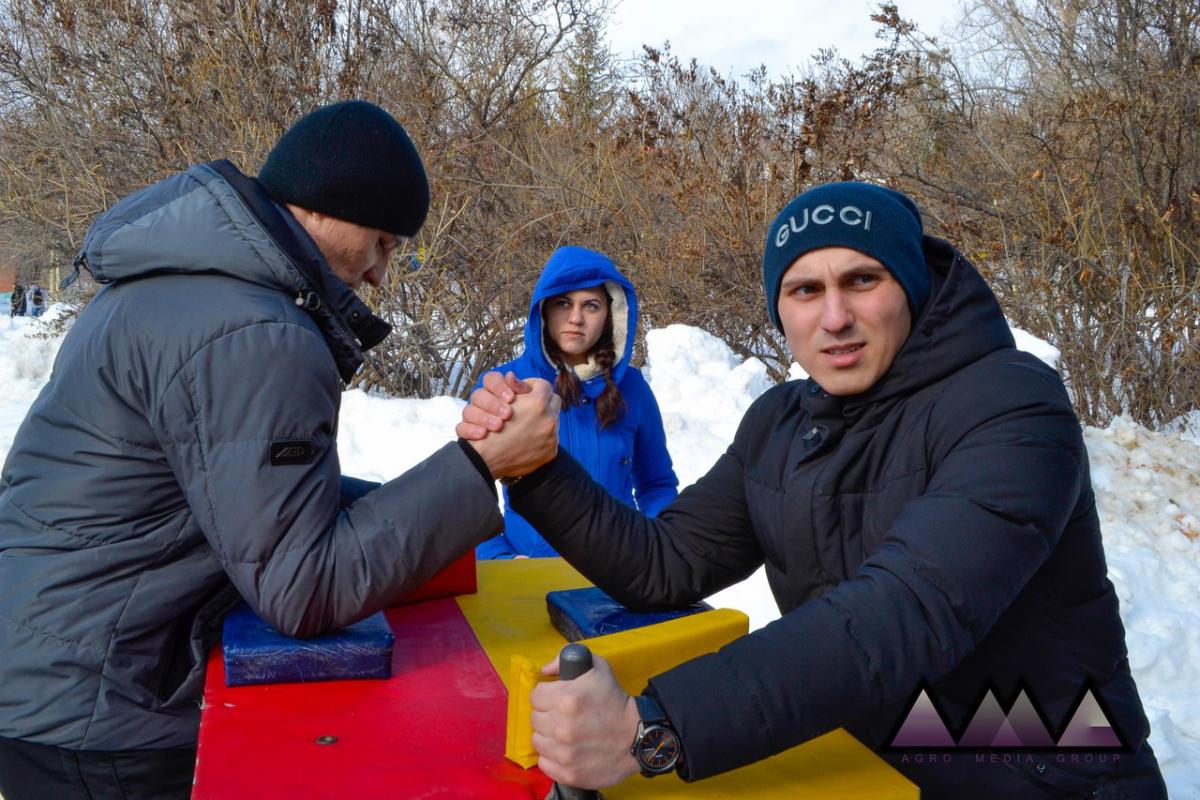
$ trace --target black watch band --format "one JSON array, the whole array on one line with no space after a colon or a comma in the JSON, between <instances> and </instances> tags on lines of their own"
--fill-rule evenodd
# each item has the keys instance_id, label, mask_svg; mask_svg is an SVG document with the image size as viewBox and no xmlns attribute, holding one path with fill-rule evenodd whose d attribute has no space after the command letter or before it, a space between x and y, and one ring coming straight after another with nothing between
<instances>
[{"instance_id":1,"label":"black watch band","mask_svg":"<svg viewBox=\"0 0 1200 800\"><path fill-rule=\"evenodd\" d=\"M655 698L643 694L635 698L640 718L636 735L630 751L639 764L642 774L647 777L655 777L675 770L682 759L682 746L677 732Z\"/></svg>"}]
</instances>

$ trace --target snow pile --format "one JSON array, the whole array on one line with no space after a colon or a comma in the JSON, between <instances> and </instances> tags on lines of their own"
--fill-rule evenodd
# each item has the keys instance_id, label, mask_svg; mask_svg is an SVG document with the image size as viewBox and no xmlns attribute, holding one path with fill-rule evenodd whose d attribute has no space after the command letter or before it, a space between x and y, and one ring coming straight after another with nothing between
<instances>
[{"instance_id":1,"label":"snow pile","mask_svg":"<svg viewBox=\"0 0 1200 800\"><path fill-rule=\"evenodd\" d=\"M1132 666L1153 730L1152 740L1173 797L1200 797L1200 597L1200 476L1200 413L1200 409L1174 422L1162 433L1149 432L1126 419L1117 419L1106 429L1084 429L1103 528L1110 575L1120 598ZM771 385L762 362L737 358L722 342L704 331L684 326L670 326L647 334L648 365L645 371L662 409L670 451L683 486L700 477L727 447L746 408ZM390 399L353 390L344 394L338 445L344 473L380 480L393 478L453 438L463 401L444 397L428 400ZM17 427L48 374L59 341L26 336L45 326L34 320L0 318L0 460L6 455ZM753 577L712 597L714 605L738 608L748 613L754 629L779 616L761 570ZM1052 365L1057 362L1057 350L1015 329L1018 345ZM789 377L804 377L797 366Z\"/></svg>"},{"instance_id":2,"label":"snow pile","mask_svg":"<svg viewBox=\"0 0 1200 800\"><path fill-rule=\"evenodd\" d=\"M1200 445L1200 409L1192 411L1173 420L1164 427L1165 432L1180 434L1182 439Z\"/></svg>"},{"instance_id":3,"label":"snow pile","mask_svg":"<svg viewBox=\"0 0 1200 800\"><path fill-rule=\"evenodd\" d=\"M1200 442L1185 440L1177 434L1151 432L1124 418L1115 419L1107 429L1084 428L1110 576L1119 595L1131 666L1152 727L1151 741L1174 797L1200 797L1200 602L1196 593L1200 576Z\"/></svg>"},{"instance_id":4,"label":"snow pile","mask_svg":"<svg viewBox=\"0 0 1200 800\"><path fill-rule=\"evenodd\" d=\"M53 360L61 343L61 336L48 336L52 323L66 311L67 307L55 304L40 318L21 316L12 318L6 314L0 316L0 405L19 402L27 398L31 402L39 389L49 378Z\"/></svg>"},{"instance_id":5,"label":"snow pile","mask_svg":"<svg viewBox=\"0 0 1200 800\"><path fill-rule=\"evenodd\" d=\"M681 487L692 484L707 471L733 440L739 421L754 400L772 386L765 365L757 359L739 360L721 340L702 330L684 325L671 325L647 332L647 363L643 371L662 411L668 446Z\"/></svg>"},{"instance_id":6,"label":"snow pile","mask_svg":"<svg viewBox=\"0 0 1200 800\"><path fill-rule=\"evenodd\" d=\"M460 419L464 402L455 398L441 397L424 400L388 398L354 390L343 393L337 445L343 474L382 482L392 479L418 463L446 443L455 440L454 427Z\"/></svg>"},{"instance_id":7,"label":"snow pile","mask_svg":"<svg viewBox=\"0 0 1200 800\"><path fill-rule=\"evenodd\" d=\"M62 341L62 336L49 337L50 324L67 310L65 306L54 305L40 318L7 316L7 307L3 307L4 314L0 314L0 463L7 454L26 410L32 403L41 387L49 378L54 358Z\"/></svg>"},{"instance_id":8,"label":"snow pile","mask_svg":"<svg viewBox=\"0 0 1200 800\"><path fill-rule=\"evenodd\" d=\"M1012 327L1010 322L1010 329L1018 349L1031 354L1038 358L1056 371L1062 353L1054 346L1018 328Z\"/></svg>"}]
</instances>

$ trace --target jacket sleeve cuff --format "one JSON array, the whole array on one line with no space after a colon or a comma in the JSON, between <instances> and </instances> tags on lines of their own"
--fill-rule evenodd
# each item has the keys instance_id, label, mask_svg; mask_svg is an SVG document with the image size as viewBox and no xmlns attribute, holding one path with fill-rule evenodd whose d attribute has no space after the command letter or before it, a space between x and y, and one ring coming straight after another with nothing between
<instances>
[{"instance_id":1,"label":"jacket sleeve cuff","mask_svg":"<svg viewBox=\"0 0 1200 800\"><path fill-rule=\"evenodd\" d=\"M747 697L748 687L730 679L730 672L720 653L713 653L693 660L653 678L645 693L655 695L679 736L684 757L676 772L683 781L692 782L750 764L772 754L776 748L770 747L767 720L758 708L757 698Z\"/></svg>"},{"instance_id":2,"label":"jacket sleeve cuff","mask_svg":"<svg viewBox=\"0 0 1200 800\"><path fill-rule=\"evenodd\" d=\"M563 452L561 448L555 458L538 468L508 485L507 489L510 500L526 496L537 489L553 477L564 470Z\"/></svg>"},{"instance_id":3,"label":"jacket sleeve cuff","mask_svg":"<svg viewBox=\"0 0 1200 800\"><path fill-rule=\"evenodd\" d=\"M467 456L486 483L494 496L497 496L496 492L495 483L490 471L485 461L470 443L460 437L457 441L458 446Z\"/></svg>"}]
</instances>

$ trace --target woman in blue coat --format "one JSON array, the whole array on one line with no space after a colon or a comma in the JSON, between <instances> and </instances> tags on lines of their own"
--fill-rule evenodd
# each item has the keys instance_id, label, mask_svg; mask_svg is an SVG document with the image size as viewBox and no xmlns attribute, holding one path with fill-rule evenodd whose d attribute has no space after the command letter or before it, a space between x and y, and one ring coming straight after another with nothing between
<instances>
[{"instance_id":1,"label":"woman in blue coat","mask_svg":"<svg viewBox=\"0 0 1200 800\"><path fill-rule=\"evenodd\" d=\"M633 286L603 253L568 245L552 253L534 289L524 333L525 350L517 359L495 368L502 372L513 371L519 378L540 377L552 382L563 401L558 441L613 496L653 517L677 495L678 482L666 444L661 414L653 394L639 370L630 365L637 322L637 297ZM508 507L506 490L505 531L476 548L479 559L557 556L556 552L524 518Z\"/></svg>"}]
</instances>

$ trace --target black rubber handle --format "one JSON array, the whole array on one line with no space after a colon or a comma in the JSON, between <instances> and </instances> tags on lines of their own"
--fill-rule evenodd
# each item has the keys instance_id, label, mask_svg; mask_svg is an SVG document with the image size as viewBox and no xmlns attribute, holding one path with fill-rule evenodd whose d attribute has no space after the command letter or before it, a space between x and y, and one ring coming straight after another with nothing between
<instances>
[{"instance_id":1,"label":"black rubber handle","mask_svg":"<svg viewBox=\"0 0 1200 800\"><path fill-rule=\"evenodd\" d=\"M579 643L572 643L565 646L560 653L559 664L559 680L573 680L591 670L593 666L592 652L584 645Z\"/></svg>"},{"instance_id":2,"label":"black rubber handle","mask_svg":"<svg viewBox=\"0 0 1200 800\"><path fill-rule=\"evenodd\" d=\"M572 680L581 676L593 668L592 652L584 645L579 643L570 643L561 650L559 660L559 680ZM581 789L563 785L555 782L545 800L602 800L600 793L595 790Z\"/></svg>"}]
</instances>

